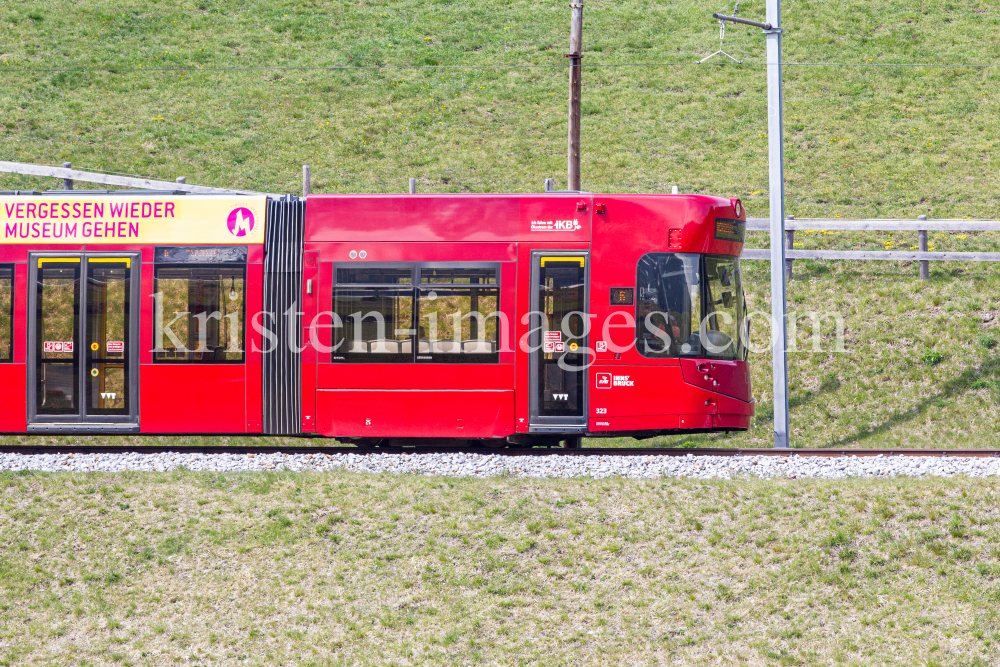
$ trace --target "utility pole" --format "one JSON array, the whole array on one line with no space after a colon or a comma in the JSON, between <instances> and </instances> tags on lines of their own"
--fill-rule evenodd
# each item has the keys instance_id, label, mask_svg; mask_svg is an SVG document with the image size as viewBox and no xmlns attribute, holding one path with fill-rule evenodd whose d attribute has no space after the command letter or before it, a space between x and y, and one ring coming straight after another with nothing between
<instances>
[{"instance_id":1,"label":"utility pole","mask_svg":"<svg viewBox=\"0 0 1000 667\"><path fill-rule=\"evenodd\" d=\"M765 30L766 48L768 105L769 202L770 214L772 341L774 447L779 448L789 448L789 422L786 299L784 225L783 129L780 0L766 0L766 23L771 25Z\"/></svg>"},{"instance_id":2,"label":"utility pole","mask_svg":"<svg viewBox=\"0 0 1000 667\"><path fill-rule=\"evenodd\" d=\"M568 169L567 190L581 190L580 165L580 136L582 81L582 42L583 2L571 2L570 53L565 56L570 58L569 80Z\"/></svg>"},{"instance_id":3,"label":"utility pole","mask_svg":"<svg viewBox=\"0 0 1000 667\"><path fill-rule=\"evenodd\" d=\"M761 23L736 17L713 14L713 18L762 28L766 38L769 185L771 302L772 316L772 351L774 447L789 448L789 424L786 299L783 152L783 126L781 49L780 0L766 0L766 23Z\"/></svg>"}]
</instances>

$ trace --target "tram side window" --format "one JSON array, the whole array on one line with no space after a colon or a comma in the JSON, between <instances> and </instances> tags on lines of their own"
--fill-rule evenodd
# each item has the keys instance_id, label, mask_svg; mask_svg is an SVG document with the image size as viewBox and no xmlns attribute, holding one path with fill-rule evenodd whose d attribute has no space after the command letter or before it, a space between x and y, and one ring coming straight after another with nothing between
<instances>
[{"instance_id":1,"label":"tram side window","mask_svg":"<svg viewBox=\"0 0 1000 667\"><path fill-rule=\"evenodd\" d=\"M699 328L701 301L700 255L692 253L649 253L639 260L637 273L636 330L636 345L641 355L648 357L700 356Z\"/></svg>"},{"instance_id":2,"label":"tram side window","mask_svg":"<svg viewBox=\"0 0 1000 667\"><path fill-rule=\"evenodd\" d=\"M650 253L640 258L637 269L636 344L641 355L652 358L675 357L691 357L725 359L742 359L745 318L738 259L730 256L683 253Z\"/></svg>"},{"instance_id":3,"label":"tram side window","mask_svg":"<svg viewBox=\"0 0 1000 667\"><path fill-rule=\"evenodd\" d=\"M155 270L153 351L154 361L164 363L244 363L245 276L247 267L243 264L217 265L157 266Z\"/></svg>"},{"instance_id":4,"label":"tram side window","mask_svg":"<svg viewBox=\"0 0 1000 667\"><path fill-rule=\"evenodd\" d=\"M499 339L498 335L499 295L495 269L434 268L421 270L420 274L417 360L441 363L498 363Z\"/></svg>"},{"instance_id":5,"label":"tram side window","mask_svg":"<svg viewBox=\"0 0 1000 667\"><path fill-rule=\"evenodd\" d=\"M333 298L334 324L332 361L363 363L497 363L499 359L499 290L496 268L433 267L429 268L338 267Z\"/></svg>"},{"instance_id":6,"label":"tram side window","mask_svg":"<svg viewBox=\"0 0 1000 667\"><path fill-rule=\"evenodd\" d=\"M368 363L405 363L413 361L413 299L412 268L338 268L337 283L334 290L334 311L338 325L333 330L333 361L348 361Z\"/></svg>"},{"instance_id":7,"label":"tram side window","mask_svg":"<svg viewBox=\"0 0 1000 667\"><path fill-rule=\"evenodd\" d=\"M12 265L0 265L0 362L12 362L13 340L13 306L14 284L14 270Z\"/></svg>"}]
</instances>

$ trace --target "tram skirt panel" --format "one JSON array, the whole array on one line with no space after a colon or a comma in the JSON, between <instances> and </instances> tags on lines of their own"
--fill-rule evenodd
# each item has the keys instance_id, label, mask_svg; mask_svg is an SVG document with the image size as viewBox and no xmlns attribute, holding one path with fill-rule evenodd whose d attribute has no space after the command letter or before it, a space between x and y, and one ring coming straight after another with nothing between
<instances>
[{"instance_id":1,"label":"tram skirt panel","mask_svg":"<svg viewBox=\"0 0 1000 667\"><path fill-rule=\"evenodd\" d=\"M289 195L280 199L268 199L265 245L263 298L264 322L277 337L273 347L268 340L263 340L263 433L274 435L293 435L301 432L301 323L296 313L301 310L301 286L302 282L305 202Z\"/></svg>"}]
</instances>

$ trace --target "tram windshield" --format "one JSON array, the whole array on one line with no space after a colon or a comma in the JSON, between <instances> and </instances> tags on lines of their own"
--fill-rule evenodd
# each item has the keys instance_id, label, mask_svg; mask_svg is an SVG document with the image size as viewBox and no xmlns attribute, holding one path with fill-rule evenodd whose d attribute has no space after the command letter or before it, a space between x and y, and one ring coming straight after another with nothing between
<instances>
[{"instance_id":1,"label":"tram windshield","mask_svg":"<svg viewBox=\"0 0 1000 667\"><path fill-rule=\"evenodd\" d=\"M640 258L637 269L636 342L640 355L653 358L694 357L732 360L745 358L744 349L746 338L744 331L745 312L738 257L689 253L650 253Z\"/></svg>"}]
</instances>

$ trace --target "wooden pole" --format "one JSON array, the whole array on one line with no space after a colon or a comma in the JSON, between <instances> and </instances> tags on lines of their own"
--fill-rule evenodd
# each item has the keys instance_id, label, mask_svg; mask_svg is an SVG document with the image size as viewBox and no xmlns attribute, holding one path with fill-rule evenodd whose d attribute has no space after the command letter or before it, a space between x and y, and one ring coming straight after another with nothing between
<instances>
[{"instance_id":1,"label":"wooden pole","mask_svg":"<svg viewBox=\"0 0 1000 667\"><path fill-rule=\"evenodd\" d=\"M794 246L794 237L795 231L786 229L785 233L786 241L786 250L793 250ZM785 272L785 277L786 281L791 279L793 268L793 259L786 259ZM794 215L787 215L785 220L794 220Z\"/></svg>"},{"instance_id":2,"label":"wooden pole","mask_svg":"<svg viewBox=\"0 0 1000 667\"><path fill-rule=\"evenodd\" d=\"M920 252L928 252L928 234L927 230L918 230L918 248ZM919 261L919 274L921 279L929 279L929 263L925 260ZM918 220L922 221L926 221L927 217L926 215L918 215Z\"/></svg>"},{"instance_id":3,"label":"wooden pole","mask_svg":"<svg viewBox=\"0 0 1000 667\"><path fill-rule=\"evenodd\" d=\"M74 190L74 184L73 179L67 178L63 179L64 186L64 190ZM69 169L73 168L71 162L63 162L63 168Z\"/></svg>"},{"instance_id":4,"label":"wooden pole","mask_svg":"<svg viewBox=\"0 0 1000 667\"><path fill-rule=\"evenodd\" d=\"M311 192L311 169L309 165L303 165L303 196L308 196Z\"/></svg>"},{"instance_id":5,"label":"wooden pole","mask_svg":"<svg viewBox=\"0 0 1000 667\"><path fill-rule=\"evenodd\" d=\"M570 58L569 87L569 119L568 142L568 172L567 189L571 190L581 190L580 155L580 136L582 81L582 42L583 2L571 2L570 53L566 56Z\"/></svg>"}]
</instances>

